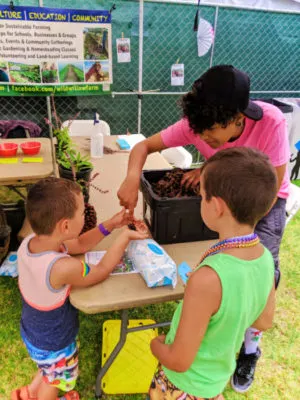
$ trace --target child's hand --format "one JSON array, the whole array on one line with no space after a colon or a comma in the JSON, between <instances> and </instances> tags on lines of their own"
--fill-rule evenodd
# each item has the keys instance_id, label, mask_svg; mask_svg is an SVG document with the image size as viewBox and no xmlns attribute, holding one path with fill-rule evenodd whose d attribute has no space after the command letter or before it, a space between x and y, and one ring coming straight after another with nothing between
<instances>
[{"instance_id":1,"label":"child's hand","mask_svg":"<svg viewBox=\"0 0 300 400\"><path fill-rule=\"evenodd\" d=\"M127 229L124 230L124 235L126 235L129 241L132 240L143 240L148 238L149 236L148 232L142 231L138 229L136 230L131 230L127 228Z\"/></svg>"},{"instance_id":2,"label":"child's hand","mask_svg":"<svg viewBox=\"0 0 300 400\"><path fill-rule=\"evenodd\" d=\"M123 208L120 212L114 215L110 220L110 224L112 225L113 229L120 228L126 225L130 222L130 217L128 211L127 213L125 208Z\"/></svg>"},{"instance_id":3,"label":"child's hand","mask_svg":"<svg viewBox=\"0 0 300 400\"><path fill-rule=\"evenodd\" d=\"M145 222L141 220L138 220L133 217L131 220L130 224L128 226L129 229L136 231L142 232L150 236L150 232Z\"/></svg>"},{"instance_id":4,"label":"child's hand","mask_svg":"<svg viewBox=\"0 0 300 400\"><path fill-rule=\"evenodd\" d=\"M162 334L163 335L160 335L153 339L156 340L164 344L165 343L166 335Z\"/></svg>"}]
</instances>

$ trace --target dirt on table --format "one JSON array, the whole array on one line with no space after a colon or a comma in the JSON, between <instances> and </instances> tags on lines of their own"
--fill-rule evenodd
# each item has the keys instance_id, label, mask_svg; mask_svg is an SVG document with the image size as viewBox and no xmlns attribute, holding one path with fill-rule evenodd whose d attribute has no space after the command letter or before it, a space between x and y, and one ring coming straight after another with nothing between
<instances>
[{"instance_id":1,"label":"dirt on table","mask_svg":"<svg viewBox=\"0 0 300 400\"><path fill-rule=\"evenodd\" d=\"M150 182L154 193L161 197L175 198L184 197L199 196L200 183L195 187L186 188L186 186L181 184L181 181L185 172L188 172L176 167L175 169L166 173L158 182L154 183Z\"/></svg>"}]
</instances>

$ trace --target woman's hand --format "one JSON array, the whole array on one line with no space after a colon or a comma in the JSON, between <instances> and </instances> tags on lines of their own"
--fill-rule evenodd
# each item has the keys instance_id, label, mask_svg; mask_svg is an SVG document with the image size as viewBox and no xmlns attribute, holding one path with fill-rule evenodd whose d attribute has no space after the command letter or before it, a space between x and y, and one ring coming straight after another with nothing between
<instances>
[{"instance_id":1,"label":"woman's hand","mask_svg":"<svg viewBox=\"0 0 300 400\"><path fill-rule=\"evenodd\" d=\"M200 182L200 169L198 168L184 174L184 175L181 181L181 184L186 186L186 188L193 187L193 188L197 186Z\"/></svg>"},{"instance_id":2,"label":"woman's hand","mask_svg":"<svg viewBox=\"0 0 300 400\"><path fill-rule=\"evenodd\" d=\"M120 201L120 205L124 207L130 211L130 215L133 215L134 208L135 208L138 200L139 178L138 179L134 179L129 177L127 177L123 182L120 188L117 193L118 197Z\"/></svg>"}]
</instances>

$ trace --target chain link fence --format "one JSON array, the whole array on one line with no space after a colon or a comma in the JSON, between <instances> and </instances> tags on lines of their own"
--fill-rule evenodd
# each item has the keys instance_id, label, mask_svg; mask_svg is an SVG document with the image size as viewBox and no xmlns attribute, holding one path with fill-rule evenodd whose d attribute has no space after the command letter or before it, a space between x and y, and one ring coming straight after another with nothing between
<instances>
[{"instance_id":1,"label":"chain link fence","mask_svg":"<svg viewBox=\"0 0 300 400\"><path fill-rule=\"evenodd\" d=\"M200 6L200 17L211 23L215 30L215 38L213 46L206 55L198 58L196 34L193 29L196 5L146 1L144 4L142 82L139 81L139 1L118 0L112 14L113 94L98 96L66 97L56 97L55 101L58 112L62 120L67 120L80 111L79 119L92 119L95 111L99 112L101 118L109 123L112 134L125 134L127 128L133 133L139 131L148 137L180 119L181 112L178 102L183 94L190 89L193 81L212 65L228 63L248 72L251 78L252 97L258 98L287 97L300 97L300 18L298 14L246 10L222 7ZM44 136L48 134L48 128L44 121L47 116L47 98L40 97L1 97L1 119L30 119L42 127ZM83 2L67 0L43 0L43 6L47 7L89 9L111 9L113 2L106 0L87 0ZM131 63L117 63L116 40L123 35L131 39ZM185 67L184 85L179 87L171 86L171 67L178 59ZM198 161L198 152L192 148L188 148L194 156L194 161ZM39 6L38 0L28 0L26 5ZM24 5L19 1L14 1L15 5ZM141 115L137 112L141 101Z\"/></svg>"}]
</instances>

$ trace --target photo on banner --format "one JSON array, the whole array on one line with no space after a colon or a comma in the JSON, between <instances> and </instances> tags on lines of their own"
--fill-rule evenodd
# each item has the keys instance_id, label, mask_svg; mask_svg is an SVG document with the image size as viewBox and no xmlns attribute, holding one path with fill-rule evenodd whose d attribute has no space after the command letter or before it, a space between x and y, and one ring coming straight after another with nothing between
<instances>
[{"instance_id":1,"label":"photo on banner","mask_svg":"<svg viewBox=\"0 0 300 400\"><path fill-rule=\"evenodd\" d=\"M0 48L0 95L48 95L52 93L56 95L78 95L106 93L110 91L110 86L113 82L112 63L111 14L106 10L80 10L32 7L15 7L11 11L7 6L1 5L0 13L3 24L0 24L0 34L2 41Z\"/></svg>"}]
</instances>

